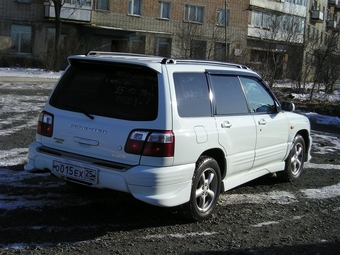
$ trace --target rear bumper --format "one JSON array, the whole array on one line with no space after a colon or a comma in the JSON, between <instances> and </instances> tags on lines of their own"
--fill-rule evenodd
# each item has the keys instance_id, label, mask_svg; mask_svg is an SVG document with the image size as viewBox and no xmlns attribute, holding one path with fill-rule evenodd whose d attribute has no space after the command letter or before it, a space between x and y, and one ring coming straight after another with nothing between
<instances>
[{"instance_id":1,"label":"rear bumper","mask_svg":"<svg viewBox=\"0 0 340 255\"><path fill-rule=\"evenodd\" d=\"M168 166L164 167L158 166L146 166L144 165L132 166L126 171L93 165L88 162L84 162L77 159L67 158L37 151L42 145L38 142L34 142L29 146L28 162L24 167L25 171L32 172L36 172L48 170L51 171L53 164L55 160L83 167L94 169L98 171L96 183L89 185L95 188L108 189L131 193L136 198L147 203L158 206L163 206L168 207L180 205L189 201L191 190L191 182L195 167L195 163L176 166ZM65 176L52 173L56 176L66 180Z\"/></svg>"}]
</instances>

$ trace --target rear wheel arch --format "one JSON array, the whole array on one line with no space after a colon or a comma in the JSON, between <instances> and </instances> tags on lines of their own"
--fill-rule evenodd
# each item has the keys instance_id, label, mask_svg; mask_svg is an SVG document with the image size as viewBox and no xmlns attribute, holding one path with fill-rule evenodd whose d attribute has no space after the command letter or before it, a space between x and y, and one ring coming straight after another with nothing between
<instances>
[{"instance_id":1,"label":"rear wheel arch","mask_svg":"<svg viewBox=\"0 0 340 255\"><path fill-rule=\"evenodd\" d=\"M221 189L222 184L219 164L215 159L210 156L206 155L201 155L196 163L195 171L193 175L190 199L187 203L183 205L183 212L185 216L192 220L201 222L202 221L209 218L212 215L217 203Z\"/></svg>"},{"instance_id":2,"label":"rear wheel arch","mask_svg":"<svg viewBox=\"0 0 340 255\"><path fill-rule=\"evenodd\" d=\"M210 149L202 153L200 157L205 156L211 157L212 158L216 160L219 166L222 180L225 178L227 171L227 165L225 155L223 151L221 149L217 148L212 148L214 149Z\"/></svg>"}]
</instances>

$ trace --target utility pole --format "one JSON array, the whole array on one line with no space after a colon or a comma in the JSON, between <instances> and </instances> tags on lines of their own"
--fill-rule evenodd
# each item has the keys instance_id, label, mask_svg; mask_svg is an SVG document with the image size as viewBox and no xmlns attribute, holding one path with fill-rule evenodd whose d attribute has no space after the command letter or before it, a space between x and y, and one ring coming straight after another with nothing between
<instances>
[{"instance_id":1,"label":"utility pole","mask_svg":"<svg viewBox=\"0 0 340 255\"><path fill-rule=\"evenodd\" d=\"M225 40L225 58L226 62L228 60L228 56L227 43L227 0L225 0L225 25L224 23L225 27L225 36L224 34L225 38L224 38Z\"/></svg>"},{"instance_id":2,"label":"utility pole","mask_svg":"<svg viewBox=\"0 0 340 255\"><path fill-rule=\"evenodd\" d=\"M54 5L55 15L55 34L54 53L53 51L54 57L54 65L53 69L55 70L59 70L60 60L60 45L61 25L61 17L60 17L62 5L63 5L63 1L61 0L52 0Z\"/></svg>"}]
</instances>

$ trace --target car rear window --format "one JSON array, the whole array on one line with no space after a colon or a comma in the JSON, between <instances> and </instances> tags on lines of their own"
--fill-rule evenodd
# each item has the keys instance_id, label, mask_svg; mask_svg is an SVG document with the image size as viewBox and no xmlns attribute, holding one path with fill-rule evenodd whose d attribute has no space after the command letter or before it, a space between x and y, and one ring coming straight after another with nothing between
<instances>
[{"instance_id":1,"label":"car rear window","mask_svg":"<svg viewBox=\"0 0 340 255\"><path fill-rule=\"evenodd\" d=\"M157 72L149 68L133 65L126 65L102 62L78 61L73 61L60 81L50 100L50 104L55 107L61 109L114 118L127 120L144 121L150 121L157 118L158 110L158 87Z\"/></svg>"}]
</instances>

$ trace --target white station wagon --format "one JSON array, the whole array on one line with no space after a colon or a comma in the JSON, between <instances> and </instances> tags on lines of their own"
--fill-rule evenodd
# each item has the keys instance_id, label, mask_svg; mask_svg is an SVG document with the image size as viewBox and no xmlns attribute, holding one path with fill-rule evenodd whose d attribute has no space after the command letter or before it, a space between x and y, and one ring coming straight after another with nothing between
<instances>
[{"instance_id":1,"label":"white station wagon","mask_svg":"<svg viewBox=\"0 0 340 255\"><path fill-rule=\"evenodd\" d=\"M103 189L110 189L130 193L136 198L152 205L168 207L183 205L183 211L194 220L201 221L209 217L216 206L220 193L267 174L275 173L286 181L292 181L300 177L304 163L310 159L311 136L309 119L294 112L294 104L287 102L280 103L259 75L242 65L209 61L174 59L134 54L105 52L91 52L86 55L69 57L69 65L53 90L39 118L36 139L29 147L28 161L24 170L32 172L49 170L51 174L68 182Z\"/></svg>"}]
</instances>

